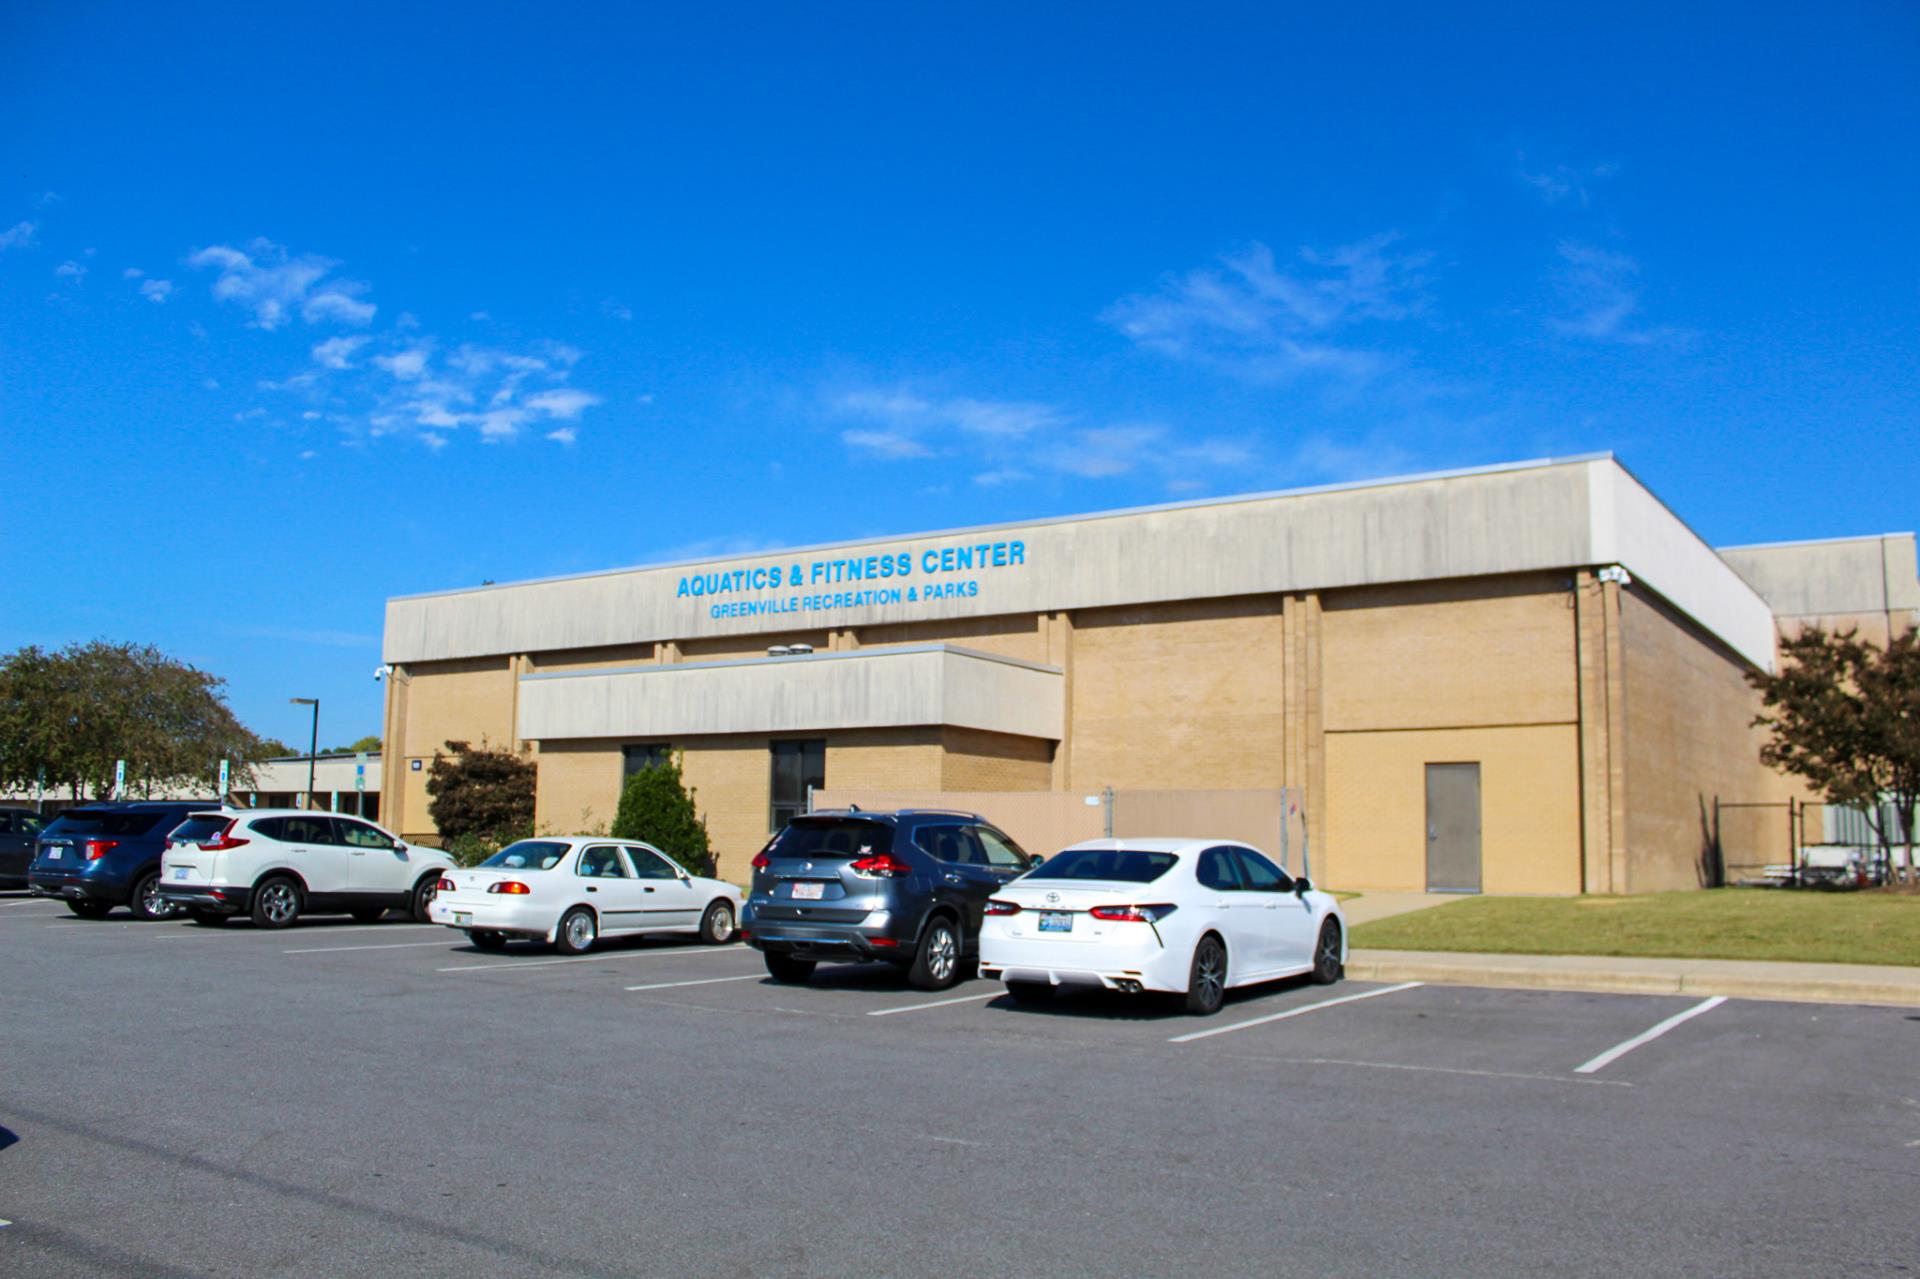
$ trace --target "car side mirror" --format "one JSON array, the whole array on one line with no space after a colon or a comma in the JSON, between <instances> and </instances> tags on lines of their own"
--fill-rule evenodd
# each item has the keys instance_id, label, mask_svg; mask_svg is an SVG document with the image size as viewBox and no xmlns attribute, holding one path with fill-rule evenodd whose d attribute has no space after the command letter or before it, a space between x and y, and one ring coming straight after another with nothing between
<instances>
[{"instance_id":1,"label":"car side mirror","mask_svg":"<svg viewBox=\"0 0 1920 1279\"><path fill-rule=\"evenodd\" d=\"M402 855L406 854L409 850L407 845L397 841L393 846L395 852Z\"/></svg>"},{"instance_id":2,"label":"car side mirror","mask_svg":"<svg viewBox=\"0 0 1920 1279\"><path fill-rule=\"evenodd\" d=\"M1313 886L1309 878L1303 876L1295 880L1294 887L1297 894L1303 895L1312 890Z\"/></svg>"},{"instance_id":3,"label":"car side mirror","mask_svg":"<svg viewBox=\"0 0 1920 1279\"><path fill-rule=\"evenodd\" d=\"M1037 868L1043 864L1045 860L1044 856L1038 854L1030 856L1025 869L1030 870Z\"/></svg>"}]
</instances>

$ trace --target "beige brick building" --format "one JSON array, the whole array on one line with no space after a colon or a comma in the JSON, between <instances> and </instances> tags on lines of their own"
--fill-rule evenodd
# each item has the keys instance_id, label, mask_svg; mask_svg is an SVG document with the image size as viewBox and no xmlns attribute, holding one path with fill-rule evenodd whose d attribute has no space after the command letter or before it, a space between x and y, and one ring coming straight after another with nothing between
<instances>
[{"instance_id":1,"label":"beige brick building","mask_svg":"<svg viewBox=\"0 0 1920 1279\"><path fill-rule=\"evenodd\" d=\"M424 765L449 739L512 743L536 756L542 829L589 830L609 822L625 774L666 750L681 753L725 874L739 879L770 828L806 801L806 787L955 792L1298 788L1320 880L1340 887L1542 893L1653 891L1702 883L1711 801L1785 795L1758 763L1748 671L1774 665L1778 620L1847 619L1882 630L1909 625L1920 602L1911 535L1714 552L1610 456L1596 456L1064 518L396 598L387 608L386 823L413 837L430 835Z\"/></svg>"}]
</instances>

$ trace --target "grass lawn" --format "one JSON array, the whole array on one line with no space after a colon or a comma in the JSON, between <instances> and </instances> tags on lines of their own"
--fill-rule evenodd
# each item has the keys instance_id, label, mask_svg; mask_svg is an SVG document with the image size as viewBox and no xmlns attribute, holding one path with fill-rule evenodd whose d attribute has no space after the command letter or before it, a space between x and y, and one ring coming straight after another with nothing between
<instances>
[{"instance_id":1,"label":"grass lawn","mask_svg":"<svg viewBox=\"0 0 1920 1279\"><path fill-rule=\"evenodd\" d=\"M1663 957L1920 965L1920 895L1879 892L1825 892L1730 888L1645 895L1568 898L1474 897L1355 927L1351 943L1360 948L1531 954Z\"/></svg>"}]
</instances>

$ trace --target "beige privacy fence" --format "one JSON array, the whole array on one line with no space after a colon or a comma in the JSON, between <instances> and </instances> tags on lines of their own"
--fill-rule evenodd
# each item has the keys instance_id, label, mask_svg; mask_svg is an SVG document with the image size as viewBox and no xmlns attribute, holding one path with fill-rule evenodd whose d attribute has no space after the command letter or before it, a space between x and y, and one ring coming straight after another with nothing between
<instances>
[{"instance_id":1,"label":"beige privacy fence","mask_svg":"<svg viewBox=\"0 0 1920 1279\"><path fill-rule=\"evenodd\" d=\"M1247 843L1284 862L1291 873L1301 873L1306 843L1301 797L1297 789L1029 791L925 791L824 788L810 793L810 811L858 807L878 811L906 808L948 809L980 814L1030 852L1050 854L1072 843L1105 836L1207 838Z\"/></svg>"}]
</instances>

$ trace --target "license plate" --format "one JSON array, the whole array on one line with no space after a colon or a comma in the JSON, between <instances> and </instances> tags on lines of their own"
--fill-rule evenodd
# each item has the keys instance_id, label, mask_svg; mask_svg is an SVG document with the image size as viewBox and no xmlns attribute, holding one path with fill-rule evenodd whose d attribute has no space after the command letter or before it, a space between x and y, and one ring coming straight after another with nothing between
<instances>
[{"instance_id":1,"label":"license plate","mask_svg":"<svg viewBox=\"0 0 1920 1279\"><path fill-rule=\"evenodd\" d=\"M174 868L173 878L176 880L185 880L188 876L188 868L184 867Z\"/></svg>"},{"instance_id":2,"label":"license plate","mask_svg":"<svg viewBox=\"0 0 1920 1279\"><path fill-rule=\"evenodd\" d=\"M456 925L465 925L472 923L472 914L469 912L455 912L453 917Z\"/></svg>"},{"instance_id":3,"label":"license plate","mask_svg":"<svg viewBox=\"0 0 1920 1279\"><path fill-rule=\"evenodd\" d=\"M1059 912L1042 912L1038 922L1038 932L1070 932L1073 924L1073 917L1071 913Z\"/></svg>"},{"instance_id":4,"label":"license plate","mask_svg":"<svg viewBox=\"0 0 1920 1279\"><path fill-rule=\"evenodd\" d=\"M825 884L816 882L804 882L792 884L792 897L798 899L810 899L817 900L823 897Z\"/></svg>"},{"instance_id":5,"label":"license plate","mask_svg":"<svg viewBox=\"0 0 1920 1279\"><path fill-rule=\"evenodd\" d=\"M62 856L62 850L58 848L48 848L47 855L48 860L61 860Z\"/></svg>"}]
</instances>

